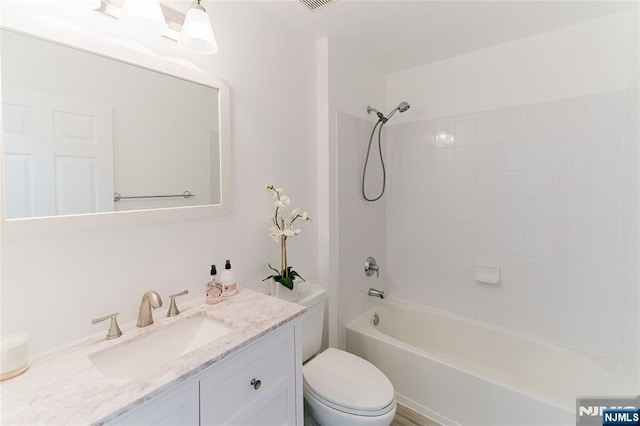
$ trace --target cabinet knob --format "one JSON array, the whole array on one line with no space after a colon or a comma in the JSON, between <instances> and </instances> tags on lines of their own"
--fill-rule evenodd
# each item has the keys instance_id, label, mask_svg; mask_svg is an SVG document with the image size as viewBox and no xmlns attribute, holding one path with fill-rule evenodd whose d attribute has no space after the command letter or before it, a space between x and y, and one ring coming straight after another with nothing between
<instances>
[{"instance_id":1,"label":"cabinet knob","mask_svg":"<svg viewBox=\"0 0 640 426\"><path fill-rule=\"evenodd\" d=\"M261 386L261 380L253 378L251 382L251 384L255 390L259 390L259 389Z\"/></svg>"}]
</instances>

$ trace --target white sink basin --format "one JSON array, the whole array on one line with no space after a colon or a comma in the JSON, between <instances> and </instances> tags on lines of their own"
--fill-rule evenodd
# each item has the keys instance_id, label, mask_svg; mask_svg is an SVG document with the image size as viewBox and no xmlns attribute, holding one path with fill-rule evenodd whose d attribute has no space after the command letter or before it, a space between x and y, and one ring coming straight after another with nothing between
<instances>
[{"instance_id":1,"label":"white sink basin","mask_svg":"<svg viewBox=\"0 0 640 426\"><path fill-rule=\"evenodd\" d=\"M141 376L157 371L159 367L169 363L180 357L229 333L231 329L219 321L205 316L201 315L184 318L165 328L159 329L141 338L122 345L113 347L90 355L89 358L97 369L115 385L120 385Z\"/></svg>"}]
</instances>

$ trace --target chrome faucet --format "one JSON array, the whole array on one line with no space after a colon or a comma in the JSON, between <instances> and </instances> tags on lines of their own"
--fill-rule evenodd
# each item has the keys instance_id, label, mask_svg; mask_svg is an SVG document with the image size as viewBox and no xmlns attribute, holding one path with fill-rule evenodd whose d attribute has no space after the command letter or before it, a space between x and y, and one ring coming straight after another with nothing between
<instances>
[{"instance_id":1,"label":"chrome faucet","mask_svg":"<svg viewBox=\"0 0 640 426\"><path fill-rule=\"evenodd\" d=\"M142 298L137 321L137 327L145 327L153 324L153 319L152 312L151 308L158 308L162 306L162 301L160 295L155 291L149 291L144 294Z\"/></svg>"},{"instance_id":2,"label":"chrome faucet","mask_svg":"<svg viewBox=\"0 0 640 426\"><path fill-rule=\"evenodd\" d=\"M368 293L369 296L378 297L381 299L385 299L385 295L384 291L372 288L369 288Z\"/></svg>"}]
</instances>

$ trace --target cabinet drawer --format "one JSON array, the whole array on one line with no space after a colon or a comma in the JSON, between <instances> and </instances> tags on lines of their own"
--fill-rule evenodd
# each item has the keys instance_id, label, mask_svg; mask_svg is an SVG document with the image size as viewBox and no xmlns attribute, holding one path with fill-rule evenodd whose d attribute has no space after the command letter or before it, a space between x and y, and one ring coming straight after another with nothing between
<instances>
[{"instance_id":1,"label":"cabinet drawer","mask_svg":"<svg viewBox=\"0 0 640 426\"><path fill-rule=\"evenodd\" d=\"M201 424L225 424L242 422L241 418L246 418L247 412L262 406L277 395L286 394L292 402L295 397L295 361L294 338L290 331L271 338L263 342L259 341L252 345L235 359L217 369L211 374L204 377L200 382L200 402Z\"/></svg>"}]
</instances>

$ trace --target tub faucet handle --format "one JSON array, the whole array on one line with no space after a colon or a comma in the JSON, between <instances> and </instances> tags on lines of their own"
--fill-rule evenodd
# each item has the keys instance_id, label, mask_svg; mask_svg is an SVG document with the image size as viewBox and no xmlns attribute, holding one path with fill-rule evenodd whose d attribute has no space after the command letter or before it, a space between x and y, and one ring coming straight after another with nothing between
<instances>
[{"instance_id":1,"label":"tub faucet handle","mask_svg":"<svg viewBox=\"0 0 640 426\"><path fill-rule=\"evenodd\" d=\"M177 307L175 300L176 297L188 294L188 290L184 290L184 291L171 295L169 295L170 301L170 306L167 312L166 316L169 317L176 316L180 314L180 312Z\"/></svg>"},{"instance_id":2,"label":"tub faucet handle","mask_svg":"<svg viewBox=\"0 0 640 426\"><path fill-rule=\"evenodd\" d=\"M372 276L375 272L377 278L378 276L379 278L379 267L376 262L375 258L374 258L370 256L366 259L364 266L364 271L367 277L368 277Z\"/></svg>"}]
</instances>

